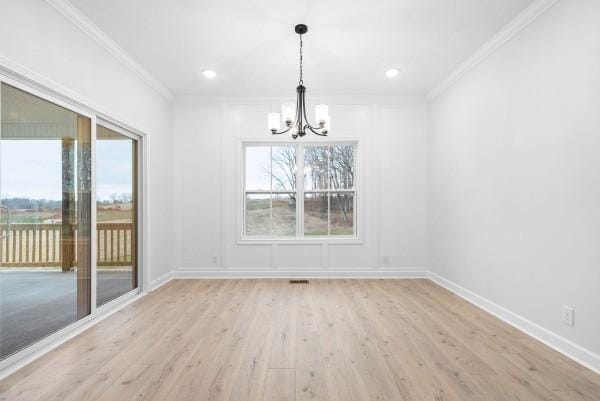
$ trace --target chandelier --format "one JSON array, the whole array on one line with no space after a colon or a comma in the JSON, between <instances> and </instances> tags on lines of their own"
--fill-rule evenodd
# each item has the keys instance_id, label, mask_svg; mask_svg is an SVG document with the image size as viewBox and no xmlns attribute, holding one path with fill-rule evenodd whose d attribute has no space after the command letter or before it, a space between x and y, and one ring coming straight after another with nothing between
<instances>
[{"instance_id":1,"label":"chandelier","mask_svg":"<svg viewBox=\"0 0 600 401\"><path fill-rule=\"evenodd\" d=\"M308 129L316 135L326 136L329 130L330 124L330 118L328 112L328 106L324 104L317 105L315 108L315 114L318 127L314 127L309 123L306 114L305 96L306 90L303 81L303 46L302 35L307 33L308 29L306 25L302 24L295 25L295 31L299 36L300 40L299 53L299 82L296 89L297 95L296 104L290 103L284 103L282 106L282 113L268 113L268 127L273 135L285 134L289 131L293 139L305 136ZM285 129L281 131L281 124L282 120L285 125Z\"/></svg>"}]
</instances>

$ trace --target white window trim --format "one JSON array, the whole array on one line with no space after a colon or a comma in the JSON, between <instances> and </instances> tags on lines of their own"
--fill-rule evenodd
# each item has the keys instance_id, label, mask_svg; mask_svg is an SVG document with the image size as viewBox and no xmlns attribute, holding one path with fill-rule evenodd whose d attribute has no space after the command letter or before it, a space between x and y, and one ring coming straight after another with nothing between
<instances>
[{"instance_id":1,"label":"white window trim","mask_svg":"<svg viewBox=\"0 0 600 401\"><path fill-rule=\"evenodd\" d=\"M238 200L237 204L238 216L237 230L238 234L237 243L241 245L268 244L362 244L362 193L360 189L360 183L362 174L361 161L361 152L358 140L353 139L322 140L301 142L289 140L269 141L250 139L238 139ZM297 158L296 193L303 197L305 193L329 193L350 192L354 193L354 235L342 236L303 236L304 216L304 202L299 200L296 203L296 235L287 237L281 236L246 236L246 193L285 194L295 191L275 190L246 190L246 148L252 146L295 146L297 150ZM299 173L304 170L304 162L303 151L305 146L326 146L328 145L352 145L354 149L354 163L355 173L353 189L304 190L304 175Z\"/></svg>"}]
</instances>

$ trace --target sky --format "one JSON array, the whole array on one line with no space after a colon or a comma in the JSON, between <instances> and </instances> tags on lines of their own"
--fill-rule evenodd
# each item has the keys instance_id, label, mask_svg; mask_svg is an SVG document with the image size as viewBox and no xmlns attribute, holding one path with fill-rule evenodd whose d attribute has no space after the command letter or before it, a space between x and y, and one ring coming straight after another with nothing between
<instances>
[{"instance_id":1,"label":"sky","mask_svg":"<svg viewBox=\"0 0 600 401\"><path fill-rule=\"evenodd\" d=\"M245 172L246 184L246 189L255 190L270 190L271 186L269 170L270 170L271 152L270 147L266 146L257 146L255 147L251 146L246 148L246 168Z\"/></svg>"},{"instance_id":2,"label":"sky","mask_svg":"<svg viewBox=\"0 0 600 401\"><path fill-rule=\"evenodd\" d=\"M61 200L62 195L61 160L61 140L1 140L0 145L0 194L5 198L22 197L36 199ZM97 163L97 200L108 200L113 193L120 194L132 192L132 142L128 140L99 140L96 147Z\"/></svg>"},{"instance_id":3,"label":"sky","mask_svg":"<svg viewBox=\"0 0 600 401\"><path fill-rule=\"evenodd\" d=\"M245 170L246 190L274 190L291 189L291 185L286 177L289 171L283 171L282 168L275 163L271 167L271 148L274 157L282 147L258 146L247 146L246 151L245 160L246 166ZM286 184L284 189L274 177L277 177ZM273 181L271 189L271 175L273 175Z\"/></svg>"}]
</instances>

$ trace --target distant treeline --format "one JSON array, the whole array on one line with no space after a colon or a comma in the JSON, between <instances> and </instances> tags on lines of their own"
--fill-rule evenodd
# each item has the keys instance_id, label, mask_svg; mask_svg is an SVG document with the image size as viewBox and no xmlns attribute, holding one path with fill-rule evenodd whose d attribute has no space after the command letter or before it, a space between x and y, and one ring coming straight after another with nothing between
<instances>
[{"instance_id":1,"label":"distant treeline","mask_svg":"<svg viewBox=\"0 0 600 401\"><path fill-rule=\"evenodd\" d=\"M31 209L35 210L46 209L62 209L62 201L58 200L37 199L25 198L6 198L1 200L1 204L12 210L15 209ZM117 195L111 195L111 200L102 200L97 202L102 205L123 204L131 203L132 199L131 194L125 194Z\"/></svg>"},{"instance_id":2,"label":"distant treeline","mask_svg":"<svg viewBox=\"0 0 600 401\"><path fill-rule=\"evenodd\" d=\"M56 200L39 199L21 198L9 198L5 199L2 199L2 204L10 209L60 209L62 206L62 201Z\"/></svg>"}]
</instances>

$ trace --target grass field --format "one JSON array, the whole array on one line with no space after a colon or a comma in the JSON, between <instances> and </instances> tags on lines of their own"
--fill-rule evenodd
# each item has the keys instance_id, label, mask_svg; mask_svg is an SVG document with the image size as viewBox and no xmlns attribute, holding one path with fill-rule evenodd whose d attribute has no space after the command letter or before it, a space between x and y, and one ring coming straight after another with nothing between
<instances>
[{"instance_id":1,"label":"grass field","mask_svg":"<svg viewBox=\"0 0 600 401\"><path fill-rule=\"evenodd\" d=\"M125 204L123 205L109 205L111 206L100 205L97 210L97 221L100 223L128 223L132 222L133 215L132 210L132 204Z\"/></svg>"},{"instance_id":2,"label":"grass field","mask_svg":"<svg viewBox=\"0 0 600 401\"><path fill-rule=\"evenodd\" d=\"M62 219L62 209L39 209L37 210L11 210L11 223L34 224L40 224L52 222L60 222ZM131 204L124 204L122 205L99 205L97 211L97 221L100 223L124 223L132 221L132 209ZM5 218L0 224L6 224Z\"/></svg>"},{"instance_id":3,"label":"grass field","mask_svg":"<svg viewBox=\"0 0 600 401\"><path fill-rule=\"evenodd\" d=\"M49 210L11 210L11 223L36 224L41 224L47 221L52 220L61 220L61 209L51 209ZM3 219L2 224L6 223Z\"/></svg>"},{"instance_id":4,"label":"grass field","mask_svg":"<svg viewBox=\"0 0 600 401\"><path fill-rule=\"evenodd\" d=\"M288 195L282 195L278 198L274 198L272 213L270 207L270 200L262 195L249 195L246 204L246 228L248 236L288 235L293 237L296 232L296 208L294 203L289 201ZM304 234L308 236L319 236L328 235L328 222L327 203L323 204L321 199L308 197L305 201L304 226ZM353 212L351 208L345 216L334 202L329 218L330 222L330 235L353 235Z\"/></svg>"}]
</instances>

